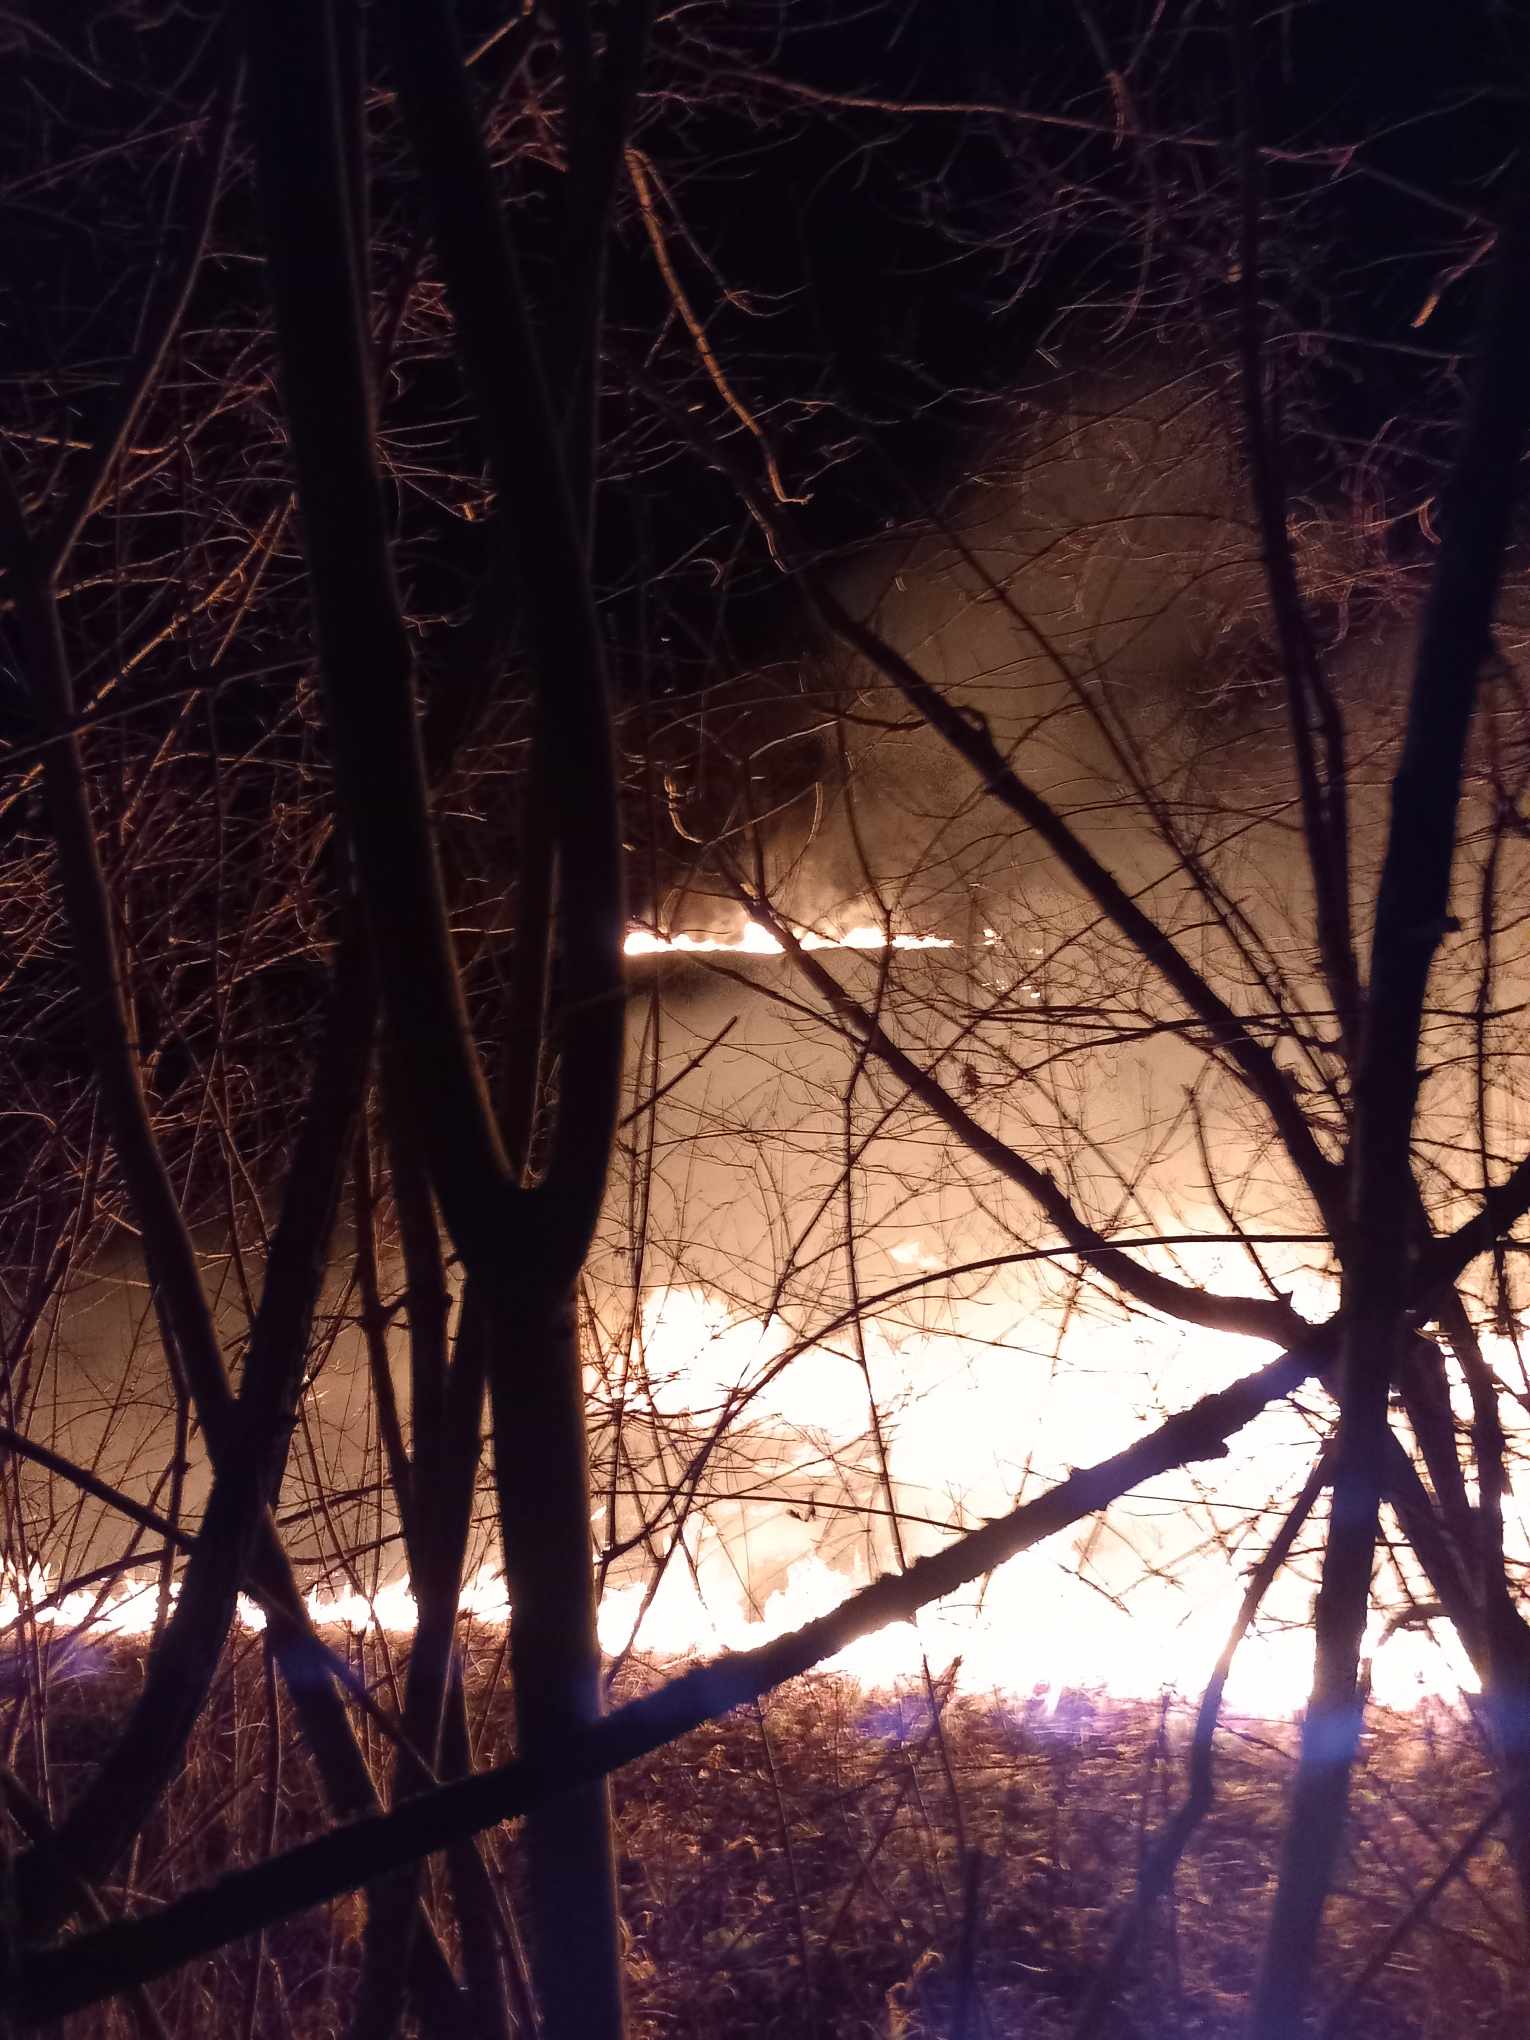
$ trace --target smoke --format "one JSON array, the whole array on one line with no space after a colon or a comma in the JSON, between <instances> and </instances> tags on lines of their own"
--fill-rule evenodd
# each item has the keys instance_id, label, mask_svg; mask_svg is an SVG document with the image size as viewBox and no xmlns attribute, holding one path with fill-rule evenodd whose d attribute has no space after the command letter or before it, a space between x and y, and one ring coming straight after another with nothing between
<instances>
[{"instance_id":1,"label":"smoke","mask_svg":"<svg viewBox=\"0 0 1530 2040\"><path fill-rule=\"evenodd\" d=\"M854 1584L1030 1494L1248 1367L1249 1345L1129 1313L1078 1272L1025 1198L935 1123L778 954L745 954L681 968L662 955L635 963L630 1037L634 1116L586 1294L600 1539L615 1548L602 1627L609 1647L703 1648L802 1619ZM1237 1292L1271 1281L1313 1313L1329 1301L1327 1252L1246 1096L1180 1030L1152 970L1113 935L1044 851L866 664L819 643L796 659L794 686L743 679L682 710L656 753L680 871L663 923L738 935L745 914L729 886L762 882L784 921L828 936L865 925L949 940L950 949L817 950L820 961L983 1124L1055 1176L1085 1218L1117 1237L1179 1241L1143 1253L1167 1273ZM1145 376L1126 388L1061 387L941 507L845 566L840 597L964 708L1241 1012L1271 1014L1320 1128L1338 1129L1299 818L1263 583L1222 396L1200 379ZM1269 1412L1204 1487L1187 1477L1031 1557L925 1633L927 1646L1012 1689L1089 1677L1128 1692L1196 1682L1218 1647L1247 1559L1309 1464L1320 1408ZM172 1401L139 1270L98 1271L97 1301L72 1301L55 1358L61 1449L148 1501L174 1448ZM1310 508L1299 519L1300 565L1351 723L1361 933L1408 660L1407 589L1360 607L1368 540ZM384 1581L397 1575L396 1523L378 1497L365 1361L340 1275L328 1300L334 1336L308 1396L285 1499L300 1557L348 1543ZM1470 1191L1481 942L1465 942L1441 972L1426 1125L1441 1183ZM1306 1577L1296 1569L1247 1675L1272 1708L1297 1704L1305 1681ZM1462 864L1463 901L1481 891L1488 817L1523 742L1502 704L1487 715ZM1512 1026L1492 1033L1493 1118L1505 1153L1522 1146ZM122 1548L109 1514L82 1512L55 1540L61 1579ZM1503 911L1493 1011L1522 999L1522 937ZM1415 1635L1412 1677L1447 1688L1457 1673ZM195 1517L207 1479L194 1438L184 1506ZM1522 882L1517 838L1500 859L1506 897ZM1259 1266L1227 1236L1238 1224L1260 1235ZM402 1394L403 1335L389 1335Z\"/></svg>"},{"instance_id":2,"label":"smoke","mask_svg":"<svg viewBox=\"0 0 1530 2040\"><path fill-rule=\"evenodd\" d=\"M1125 1312L1062 1257L1025 1199L935 1124L781 960L739 959L720 978L697 971L642 1011L655 1075L678 1076L643 1155L652 1225L643 1278L691 1328L716 1411L741 1411L729 1450L709 1460L710 1522L756 1608L812 1556L861 1574L896 1561L886 1470L910 1556L1244 1369L1245 1346ZM1107 390L1076 385L1029 409L1012 438L933 515L871 547L842 574L840 598L968 714L1277 1054L1336 1153L1345 1087L1329 995L1319 977L1294 765L1262 571L1223 395L1201 378L1156 377ZM1142 1253L1165 1272L1238 1294L1273 1284L1315 1315L1334 1300L1322 1229L1246 1094L1190 1036L1152 968L1110 929L1055 862L866 662L836 652L803 659L803 695L837 719L812 798L776 802L744 852L730 836L723 860L762 881L781 919L828 934L863 923L951 938L953 951L828 960L841 985L987 1126L1059 1181L1087 1220L1117 1237L1180 1242ZM1159 1636L1223 1608L1270 1509L1301 1482L1320 1422L1320 1406L1270 1414L1204 1491L1130 1506L1060 1555L1075 1584L1051 1648L1095 1601L1147 1611ZM1349 728L1357 942L1363 950L1409 664L1412 576L1389 567L1378 533L1307 503L1293 516L1299 574ZM1480 1006L1481 929L1443 958L1426 1097L1426 1148L1447 1163L1427 1191L1442 1216L1467 1188L1475 1097L1469 1034ZM1511 723L1503 696L1490 701L1459 861L1463 901L1479 895ZM1522 940L1496 942L1497 1000L1520 997ZM1301 1636L1309 1588L1298 1568L1271 1613ZM1515 1083L1492 1077L1495 1123L1520 1116ZM1288 1637L1280 1690L1301 1684ZM792 1501L762 1498L786 1468ZM670 1422L686 1407L690 1376L666 1405ZM1048 1601L1030 1564L1022 1599ZM665 1347L661 1310L642 1340ZM1258 1234L1257 1257L1229 1235Z\"/></svg>"},{"instance_id":3,"label":"smoke","mask_svg":"<svg viewBox=\"0 0 1530 2040\"><path fill-rule=\"evenodd\" d=\"M1223 399L1198 378L1089 391L1064 387L1024 409L1010 435L943 504L870 549L842 575L841 599L987 730L1032 785L1065 813L1099 852L1140 863L1134 775L1177 811L1249 784L1276 765L1281 712L1264 635L1262 583L1253 532L1239 505ZM903 911L950 924L973 895L1009 900L1025 890L1035 860L1014 831L998 832L981 788L964 786L942 744L866 664L839 655L804 685L822 684L825 709L848 709L842 771L828 771L811 830L798 813L772 846L773 863L805 921L882 895Z\"/></svg>"}]
</instances>

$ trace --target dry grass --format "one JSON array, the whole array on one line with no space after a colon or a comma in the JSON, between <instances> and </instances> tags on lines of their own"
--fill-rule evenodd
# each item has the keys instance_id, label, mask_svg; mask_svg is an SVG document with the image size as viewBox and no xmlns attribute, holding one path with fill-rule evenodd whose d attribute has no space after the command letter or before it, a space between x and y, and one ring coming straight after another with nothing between
<instances>
[{"instance_id":1,"label":"dry grass","mask_svg":"<svg viewBox=\"0 0 1530 2040\"><path fill-rule=\"evenodd\" d=\"M958 2032L964 1995L971 2038L1049 2040L1069 2032L1150 1837L1182 1790L1184 1711L1064 1698L1060 1705L949 1702L938 1735L923 1695L873 1699L839 1678L812 1678L699 1733L620 1777L617 1789L634 2039L827 2035L909 2040ZM1124 2005L1108 2033L1185 2039L1235 2034L1254 1964L1278 1837L1293 1731L1236 1721L1219 1736L1217 1803L1137 1946ZM1471 1721L1444 1714L1375 1720L1358 1780L1353 1834L1331 1914L1330 2005L1494 1799L1493 1775ZM310 1767L281 1724L274 1738L259 1640L242 1639L184 1772L128 1867L102 1893L112 1911L145 1908L261 1849L275 1805L279 1846L314 1830L320 1819ZM1441 1896L1340 2028L1356 2040L1521 2035L1530 2001L1526 1946L1502 1844L1491 1837ZM354 1898L273 1930L259 1966L259 1999L250 2016L257 1950L241 1945L154 1989L170 2033L316 2036L343 2030L359 1954L360 1903ZM137 1659L123 1655L50 1667L44 1745L28 1700L14 1748L18 1767L62 1804L137 1683ZM510 1736L498 1646L485 1645L470 1669L480 1762L502 1754ZM126 2010L101 2008L65 2023L72 2040L130 2032ZM515 1894L513 1841L501 1835L490 1846L507 1897ZM388 1665L368 1659L380 1704L391 1699Z\"/></svg>"}]
</instances>

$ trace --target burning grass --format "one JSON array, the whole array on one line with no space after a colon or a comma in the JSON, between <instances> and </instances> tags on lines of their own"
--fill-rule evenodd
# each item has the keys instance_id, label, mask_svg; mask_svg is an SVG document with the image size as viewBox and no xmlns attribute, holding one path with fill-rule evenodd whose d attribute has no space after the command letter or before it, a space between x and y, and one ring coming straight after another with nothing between
<instances>
[{"instance_id":1,"label":"burning grass","mask_svg":"<svg viewBox=\"0 0 1530 2040\"><path fill-rule=\"evenodd\" d=\"M1188 1709L1064 1696L1055 1704L872 1695L843 1677L812 1677L689 1737L616 1781L633 2040L816 2034L915 2040L958 2033L1046 2040L1071 2033L1151 1838L1182 1794ZM1230 2036L1237 2032L1269 1892L1295 1732L1289 1726L1230 1721L1218 1736L1216 1803L1136 1945L1122 2007L1101 2030L1121 2035ZM128 1864L100 1893L110 1912L138 1910L322 1825L313 1779L255 1636L241 1638L182 1775ZM1492 1805L1497 1788L1472 1718L1432 1706L1411 1717L1375 1715L1357 1782L1355 1821L1333 1908L1324 1998L1331 2010ZM1478 1846L1336 2028L1358 2040L1521 2034L1530 2004L1530 1966L1503 1844L1494 1833ZM361 1904L352 1896L153 1987L168 2032L313 2036L344 2030L360 1954ZM30 1702L12 1716L16 1769L62 1806L137 1686L142 1656L120 1646L88 1663L48 1645L46 1737ZM511 1739L501 1637L475 1647L467 1680L479 1762L503 1756ZM351 1646L382 1710L391 1708L401 1667L394 1655ZM80 2013L64 2029L75 2040L136 2031L123 2007ZM500 1889L513 1906L517 1881L512 1838L489 1844ZM365 1730L379 1776L388 1769L385 1739L374 1721Z\"/></svg>"}]
</instances>

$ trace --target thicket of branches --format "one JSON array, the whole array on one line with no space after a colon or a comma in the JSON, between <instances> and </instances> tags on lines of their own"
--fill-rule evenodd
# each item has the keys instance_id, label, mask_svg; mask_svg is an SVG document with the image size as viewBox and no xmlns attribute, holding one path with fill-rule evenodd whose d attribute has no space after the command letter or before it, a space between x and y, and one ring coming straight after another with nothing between
<instances>
[{"instance_id":1,"label":"thicket of branches","mask_svg":"<svg viewBox=\"0 0 1530 2040\"><path fill-rule=\"evenodd\" d=\"M1514 1874L1530 1891L1530 1647L1511 1485L1522 1405L1514 1231L1530 1204L1521 1061L1524 742L1512 545L1530 392L1530 262L1521 178L1482 45L1482 175L1398 156L1385 124L1289 85L1338 73L1322 10L1300 25L1153 7L1102 24L1082 5L1009 41L846 11L562 5L539 11L295 1L166 16L104 4L65 26L8 17L0 903L6 1572L4 1990L18 2026L113 1997L158 2032L153 1978L342 1892L366 1891L353 2031L620 2033L622 1951L607 1782L612 1772L1230 1444L1277 1405L1295 1411L1274 1533L1226 1538L1248 1581L1229 1655L1295 1558L1317 1557L1316 1665L1250 2029L1261 2040L1301 2031L1359 1735L1372 1574L1384 1530L1388 1599L1452 1627L1480 1685ZM899 1444L896 1399L957 1348L1070 1367L1114 1323L1228 1340L1183 1396L1166 1382L1087 1459L1045 1424L1002 1443L1011 1487L979 1502ZM704 1524L840 1511L879 1574L832 1612L608 1703L596 1602L622 1586L636 1621L699 1556ZM186 1892L155 1821L230 1660L241 1594L262 1613L272 1700L307 1748L326 1819L284 1847L272 1780L260 1856ZM144 1676L60 1789L49 1703L129 1569L156 1576ZM516 1754L480 1763L457 1629L462 1580L487 1556L504 1571ZM318 1633L302 1594L315 1572L368 1593L403 1568L419 1609L408 1657L375 1688ZM1208 1694L1189 1800L1159 1837L1078 2016L1094 2031L1204 1803L1225 1658ZM660 1340L654 1301L691 1285L773 1336L703 1397ZM69 1354L101 1274L127 1266L143 1301L144 1345L81 1415ZM765 930L780 964L622 970L628 920ZM835 1364L860 1398L813 1468L783 1442L785 1384ZM858 925L951 936L958 952L833 951L808 938ZM515 1819L525 1947L490 1831ZM1387 264L1379 309L1348 239L1364 229ZM362 1435L343 1455L323 1426L348 1394ZM856 306L880 260L918 280Z\"/></svg>"}]
</instances>

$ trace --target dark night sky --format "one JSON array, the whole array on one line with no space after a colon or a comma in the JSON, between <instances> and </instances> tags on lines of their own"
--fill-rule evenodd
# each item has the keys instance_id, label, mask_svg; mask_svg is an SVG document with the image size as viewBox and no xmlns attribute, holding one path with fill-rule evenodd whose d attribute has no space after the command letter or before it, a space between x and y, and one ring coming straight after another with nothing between
<instances>
[{"instance_id":1,"label":"dark night sky","mask_svg":"<svg viewBox=\"0 0 1530 2040\"><path fill-rule=\"evenodd\" d=\"M1138 281L1143 218L1154 216L1152 258L1162 274L1199 263L1206 312L1225 326L1232 298L1203 280L1228 253L1231 152L1117 145L1107 60L1156 128L1229 142L1235 125L1225 8L1132 0L919 0L883 8L799 0L784 8L736 0L715 17L724 57L824 90L896 101L991 101L1103 124L1100 134L1031 128L984 115L918 116L808 108L766 89L749 109L675 62L662 26L654 82L674 88L644 138L716 274L691 261L685 270L731 373L780 434L784 463L813 482L805 522L826 547L873 534L899 508L897 471L933 487L962 471L991 425L987 400L1025 384L1038 340L1061 332L1065 366L1089 365L1095 349L1086 324L1058 322L1080 295L1122 293ZM51 62L43 45L0 71L0 235L8 251L0 367L65 394L86 429L106 385L91 389L93 363L110 363L140 298L143 209L164 203L166 164L135 155L81 183L82 204L16 180L153 115L158 92L194 45L184 14L141 33L111 0L90 0L71 15L73 62ZM1311 147L1359 142L1368 165L1460 205L1492 207L1492 188L1523 123L1528 11L1479 0L1441 10L1418 1L1314 0L1255 16L1259 118L1270 139ZM1454 414L1426 353L1465 345L1475 305L1474 278L1447 290L1423 330L1412 320L1464 243L1460 220L1374 180L1272 168L1272 284L1294 317L1425 354L1340 346L1309 375L1301 423L1367 441L1396 413L1418 421L1391 439L1403 484L1425 481L1442 443L1427 427ZM738 516L726 484L683 459L607 490L603 579L628 584ZM642 235L628 232L613 261L613 424L621 424L624 374L666 312ZM223 250L198 309L253 308L260 295L253 220L237 190L223 210ZM427 605L477 570L481 533L456 522L425 533L411 565ZM533 279L556 275L558 216L547 190L519 213ZM451 404L443 379L421 367L394 403L403 423ZM736 591L772 588L769 565L747 536L729 569ZM719 279L770 302L769 316L742 318L719 300ZM714 590L699 569L671 598L709 614ZM871 453L840 462L847 418L870 429ZM500 0L468 0L467 34L503 18ZM1215 227L1196 217L1197 193L1216 187L1224 201ZM1169 316L1137 331L1180 347ZM751 636L750 604L733 602L732 626ZM1041 212L1052 215L1047 233L1014 231Z\"/></svg>"},{"instance_id":2,"label":"dark night sky","mask_svg":"<svg viewBox=\"0 0 1530 2040\"><path fill-rule=\"evenodd\" d=\"M826 544L873 532L889 510L888 458L928 487L958 472L983 432L983 397L1017 388L1036 367L1031 348L1061 332L1065 366L1089 363L1088 329L1060 316L1082 293L1124 293L1139 279L1140 237L1121 222L1140 220L1149 178L1162 178L1155 259L1166 268L1187 256L1175 237L1207 239L1183 206L1220 177L1224 236L1231 236L1233 99L1223 10L1180 7L1140 46L1133 27L1154 10L1134 3L1094 9L1092 38L1076 0L1048 0L1021 10L989 0L853 14L838 28L813 27L818 7L789 9L792 31L769 68L825 88L897 101L990 99L1106 122L1113 115L1099 48L1124 63L1137 45L1131 87L1157 124L1228 142L1224 150L1131 151L1107 136L1041 135L983 116L895 119L857 112L807 119L757 139L741 164L736 121L689 121L653 144L662 161L669 141L688 218L723 276L785 299L771 320L732 333L757 357L761 386L816 371L850 411L872 422L877 453L817 488L807 521ZM1390 439L1400 486L1425 485L1442 445L1424 429L1455 414L1429 357L1468 346L1477 303L1472 279L1446 289L1423 328L1413 321L1463 247L1457 207L1487 210L1525 114L1510 85L1526 76L1527 12L1482 1L1450 10L1315 0L1256 26L1258 120L1268 140L1309 149L1361 143L1365 164L1447 202L1441 209L1374 178L1270 167L1270 296L1287 300L1291 318L1350 336L1310 378L1311 424L1352 441L1369 440L1400 412L1416 423ZM1056 200L1067 214L1032 267L1033 240L1004 249L1017 216ZM1209 289L1204 304L1226 329L1232 294ZM1069 187L1103 192L1105 206L1069 201ZM617 312L641 302L641 282L624 299L618 270Z\"/></svg>"}]
</instances>

